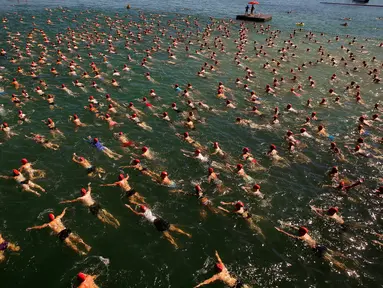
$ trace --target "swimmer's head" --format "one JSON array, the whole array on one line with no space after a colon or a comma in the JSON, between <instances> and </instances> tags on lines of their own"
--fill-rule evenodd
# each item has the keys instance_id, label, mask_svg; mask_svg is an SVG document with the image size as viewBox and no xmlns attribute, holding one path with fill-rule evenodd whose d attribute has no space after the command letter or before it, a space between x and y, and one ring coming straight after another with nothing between
<instances>
[{"instance_id":1,"label":"swimmer's head","mask_svg":"<svg viewBox=\"0 0 383 288\"><path fill-rule=\"evenodd\" d=\"M162 171L161 174L161 178L163 179L167 177L168 175L169 174L165 171Z\"/></svg>"},{"instance_id":2,"label":"swimmer's head","mask_svg":"<svg viewBox=\"0 0 383 288\"><path fill-rule=\"evenodd\" d=\"M143 146L141 150L142 150L143 154L144 153L148 151L148 147L144 146Z\"/></svg>"},{"instance_id":3,"label":"swimmer's head","mask_svg":"<svg viewBox=\"0 0 383 288\"><path fill-rule=\"evenodd\" d=\"M336 213L338 213L339 209L338 211L338 207L330 207L327 212L328 215L331 216L332 216Z\"/></svg>"},{"instance_id":4,"label":"swimmer's head","mask_svg":"<svg viewBox=\"0 0 383 288\"><path fill-rule=\"evenodd\" d=\"M211 167L208 168L208 173L211 174L214 172L214 169Z\"/></svg>"},{"instance_id":5,"label":"swimmer's head","mask_svg":"<svg viewBox=\"0 0 383 288\"><path fill-rule=\"evenodd\" d=\"M237 170L239 170L243 169L243 165L241 164L237 164Z\"/></svg>"},{"instance_id":6,"label":"swimmer's head","mask_svg":"<svg viewBox=\"0 0 383 288\"><path fill-rule=\"evenodd\" d=\"M79 157L79 161L82 162L86 159L83 157Z\"/></svg>"},{"instance_id":7,"label":"swimmer's head","mask_svg":"<svg viewBox=\"0 0 383 288\"><path fill-rule=\"evenodd\" d=\"M299 227L298 234L299 232L299 236L301 236L301 237L307 234L309 230L305 227L304 226L300 226L302 227Z\"/></svg>"},{"instance_id":8,"label":"swimmer's head","mask_svg":"<svg viewBox=\"0 0 383 288\"><path fill-rule=\"evenodd\" d=\"M198 156L200 153L201 155L201 150L200 149L196 149L195 151L195 155Z\"/></svg>"},{"instance_id":9,"label":"swimmer's head","mask_svg":"<svg viewBox=\"0 0 383 288\"><path fill-rule=\"evenodd\" d=\"M286 107L286 109L291 109L292 108L292 104L288 104Z\"/></svg>"},{"instance_id":10,"label":"swimmer's head","mask_svg":"<svg viewBox=\"0 0 383 288\"><path fill-rule=\"evenodd\" d=\"M241 201L237 201L235 204L236 209L238 209L238 210L245 206L243 202Z\"/></svg>"},{"instance_id":11,"label":"swimmer's head","mask_svg":"<svg viewBox=\"0 0 383 288\"><path fill-rule=\"evenodd\" d=\"M364 143L364 139L360 137L361 138L358 138L357 142L360 143Z\"/></svg>"},{"instance_id":12,"label":"swimmer's head","mask_svg":"<svg viewBox=\"0 0 383 288\"><path fill-rule=\"evenodd\" d=\"M195 188L196 192L201 192L202 190L200 186L201 185L196 185Z\"/></svg>"},{"instance_id":13,"label":"swimmer's head","mask_svg":"<svg viewBox=\"0 0 383 288\"><path fill-rule=\"evenodd\" d=\"M147 211L149 209L144 205L140 205L140 210L143 212Z\"/></svg>"},{"instance_id":14,"label":"swimmer's head","mask_svg":"<svg viewBox=\"0 0 383 288\"><path fill-rule=\"evenodd\" d=\"M84 188L81 188L81 191L80 192L83 197L87 192L88 191Z\"/></svg>"},{"instance_id":15,"label":"swimmer's head","mask_svg":"<svg viewBox=\"0 0 383 288\"><path fill-rule=\"evenodd\" d=\"M224 265L221 263L217 263L215 266L215 267L218 272L222 272L224 269Z\"/></svg>"},{"instance_id":16,"label":"swimmer's head","mask_svg":"<svg viewBox=\"0 0 383 288\"><path fill-rule=\"evenodd\" d=\"M28 160L26 158L22 158L24 159L21 159L21 162L23 165L28 163Z\"/></svg>"},{"instance_id":17,"label":"swimmer's head","mask_svg":"<svg viewBox=\"0 0 383 288\"><path fill-rule=\"evenodd\" d=\"M53 221L55 218L54 214L50 213L49 212L48 217L50 220L51 221Z\"/></svg>"},{"instance_id":18,"label":"swimmer's head","mask_svg":"<svg viewBox=\"0 0 383 288\"><path fill-rule=\"evenodd\" d=\"M137 116L137 114L135 113L134 114L133 113L131 117L133 118L136 118Z\"/></svg>"},{"instance_id":19,"label":"swimmer's head","mask_svg":"<svg viewBox=\"0 0 383 288\"><path fill-rule=\"evenodd\" d=\"M82 283L83 282L86 280L86 274L85 274L81 272L77 274L78 281L79 279Z\"/></svg>"},{"instance_id":20,"label":"swimmer's head","mask_svg":"<svg viewBox=\"0 0 383 288\"><path fill-rule=\"evenodd\" d=\"M20 174L20 173L17 169L13 169L12 171L14 176L19 176Z\"/></svg>"},{"instance_id":21,"label":"swimmer's head","mask_svg":"<svg viewBox=\"0 0 383 288\"><path fill-rule=\"evenodd\" d=\"M214 142L213 145L214 148L219 148L219 143L218 142Z\"/></svg>"},{"instance_id":22,"label":"swimmer's head","mask_svg":"<svg viewBox=\"0 0 383 288\"><path fill-rule=\"evenodd\" d=\"M260 190L261 186L259 184L255 184L253 187L254 190Z\"/></svg>"},{"instance_id":23,"label":"swimmer's head","mask_svg":"<svg viewBox=\"0 0 383 288\"><path fill-rule=\"evenodd\" d=\"M357 144L354 150L355 151L359 151L360 150L360 146L358 145Z\"/></svg>"},{"instance_id":24,"label":"swimmer's head","mask_svg":"<svg viewBox=\"0 0 383 288\"><path fill-rule=\"evenodd\" d=\"M306 128L301 128L300 131L300 133L302 133L306 132Z\"/></svg>"},{"instance_id":25,"label":"swimmer's head","mask_svg":"<svg viewBox=\"0 0 383 288\"><path fill-rule=\"evenodd\" d=\"M94 143L98 143L99 141L99 139L98 138L94 138L93 141Z\"/></svg>"},{"instance_id":26,"label":"swimmer's head","mask_svg":"<svg viewBox=\"0 0 383 288\"><path fill-rule=\"evenodd\" d=\"M270 148L271 150L275 150L276 149L276 145L272 144L271 143Z\"/></svg>"},{"instance_id":27,"label":"swimmer's head","mask_svg":"<svg viewBox=\"0 0 383 288\"><path fill-rule=\"evenodd\" d=\"M132 161L132 165L133 163L135 165L140 163L141 161L139 159L135 159Z\"/></svg>"},{"instance_id":28,"label":"swimmer's head","mask_svg":"<svg viewBox=\"0 0 383 288\"><path fill-rule=\"evenodd\" d=\"M119 174L118 178L120 181L124 179L125 178L124 174Z\"/></svg>"},{"instance_id":29,"label":"swimmer's head","mask_svg":"<svg viewBox=\"0 0 383 288\"><path fill-rule=\"evenodd\" d=\"M184 134L183 134L185 138L189 137L189 133L188 132L184 132Z\"/></svg>"},{"instance_id":30,"label":"swimmer's head","mask_svg":"<svg viewBox=\"0 0 383 288\"><path fill-rule=\"evenodd\" d=\"M323 125L319 125L318 127L318 131L320 131L324 129L324 126Z\"/></svg>"},{"instance_id":31,"label":"swimmer's head","mask_svg":"<svg viewBox=\"0 0 383 288\"><path fill-rule=\"evenodd\" d=\"M292 136L293 134L293 132L289 130L288 130L286 134L288 136Z\"/></svg>"}]
</instances>

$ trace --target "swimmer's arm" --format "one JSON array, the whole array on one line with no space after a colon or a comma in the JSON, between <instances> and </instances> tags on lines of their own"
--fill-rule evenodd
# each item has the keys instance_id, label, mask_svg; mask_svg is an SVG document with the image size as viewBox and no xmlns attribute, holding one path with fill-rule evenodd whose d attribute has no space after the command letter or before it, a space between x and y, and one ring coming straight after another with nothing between
<instances>
[{"instance_id":1,"label":"swimmer's arm","mask_svg":"<svg viewBox=\"0 0 383 288\"><path fill-rule=\"evenodd\" d=\"M223 262L220 257L217 250L215 251L215 255L219 263L223 264Z\"/></svg>"},{"instance_id":2,"label":"swimmer's arm","mask_svg":"<svg viewBox=\"0 0 383 288\"><path fill-rule=\"evenodd\" d=\"M35 226L27 228L26 231L33 230L39 230L44 228L48 226L49 224L50 223L46 223L44 224L39 226Z\"/></svg>"},{"instance_id":3,"label":"swimmer's arm","mask_svg":"<svg viewBox=\"0 0 383 288\"><path fill-rule=\"evenodd\" d=\"M210 278L206 280L194 287L194 288L201 287L201 286L209 284L219 279L218 275L215 275Z\"/></svg>"},{"instance_id":4,"label":"swimmer's arm","mask_svg":"<svg viewBox=\"0 0 383 288\"><path fill-rule=\"evenodd\" d=\"M16 252L20 250L20 247L12 243L8 242L8 249L10 249L12 251Z\"/></svg>"},{"instance_id":5,"label":"swimmer's arm","mask_svg":"<svg viewBox=\"0 0 383 288\"><path fill-rule=\"evenodd\" d=\"M217 208L222 211L227 212L225 213L230 213L230 211L220 206L217 207Z\"/></svg>"},{"instance_id":6,"label":"swimmer's arm","mask_svg":"<svg viewBox=\"0 0 383 288\"><path fill-rule=\"evenodd\" d=\"M364 181L365 180L361 179L357 181L356 182L349 186L343 187L347 190L348 190L352 188L362 184Z\"/></svg>"},{"instance_id":7,"label":"swimmer's arm","mask_svg":"<svg viewBox=\"0 0 383 288\"><path fill-rule=\"evenodd\" d=\"M323 213L323 209L318 208L314 206L312 206L310 205L311 210L319 216L323 217L324 216Z\"/></svg>"},{"instance_id":8,"label":"swimmer's arm","mask_svg":"<svg viewBox=\"0 0 383 288\"><path fill-rule=\"evenodd\" d=\"M0 178L5 179L11 179L14 178L10 176L0 175Z\"/></svg>"},{"instance_id":9,"label":"swimmer's arm","mask_svg":"<svg viewBox=\"0 0 383 288\"><path fill-rule=\"evenodd\" d=\"M126 204L124 205L129 209L135 214L141 216L144 214L139 212L138 212L133 209L130 205Z\"/></svg>"},{"instance_id":10,"label":"swimmer's arm","mask_svg":"<svg viewBox=\"0 0 383 288\"><path fill-rule=\"evenodd\" d=\"M114 182L116 183L106 184L100 184L100 186L107 187L113 186L117 186L118 184L117 183L119 182Z\"/></svg>"},{"instance_id":11,"label":"swimmer's arm","mask_svg":"<svg viewBox=\"0 0 383 288\"><path fill-rule=\"evenodd\" d=\"M65 200L58 203L60 204L72 203L76 202L81 201L81 197L78 198L70 200Z\"/></svg>"},{"instance_id":12,"label":"swimmer's arm","mask_svg":"<svg viewBox=\"0 0 383 288\"><path fill-rule=\"evenodd\" d=\"M297 239L299 239L299 237L295 235L293 235L281 229L282 228L275 227L276 230L290 237Z\"/></svg>"},{"instance_id":13,"label":"swimmer's arm","mask_svg":"<svg viewBox=\"0 0 383 288\"><path fill-rule=\"evenodd\" d=\"M63 212L61 214L56 217L57 218L61 219L62 218L63 218L66 212L67 208L64 208Z\"/></svg>"},{"instance_id":14,"label":"swimmer's arm","mask_svg":"<svg viewBox=\"0 0 383 288\"><path fill-rule=\"evenodd\" d=\"M221 201L220 204L225 205L233 205L236 203L232 202L225 202Z\"/></svg>"}]
</instances>

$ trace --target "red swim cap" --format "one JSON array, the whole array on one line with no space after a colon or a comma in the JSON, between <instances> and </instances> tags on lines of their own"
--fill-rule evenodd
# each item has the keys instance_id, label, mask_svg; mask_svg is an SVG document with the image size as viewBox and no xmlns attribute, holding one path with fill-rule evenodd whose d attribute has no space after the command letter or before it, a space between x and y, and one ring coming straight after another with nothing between
<instances>
[{"instance_id":1,"label":"red swim cap","mask_svg":"<svg viewBox=\"0 0 383 288\"><path fill-rule=\"evenodd\" d=\"M198 155L202 152L198 149L196 150L195 151L195 155Z\"/></svg>"},{"instance_id":2,"label":"red swim cap","mask_svg":"<svg viewBox=\"0 0 383 288\"><path fill-rule=\"evenodd\" d=\"M125 178L124 174L119 174L118 178L119 180L123 180Z\"/></svg>"},{"instance_id":3,"label":"red swim cap","mask_svg":"<svg viewBox=\"0 0 383 288\"><path fill-rule=\"evenodd\" d=\"M48 216L51 221L53 221L55 218L54 214L50 213L49 212Z\"/></svg>"},{"instance_id":4,"label":"red swim cap","mask_svg":"<svg viewBox=\"0 0 383 288\"><path fill-rule=\"evenodd\" d=\"M255 184L253 187L253 189L259 190L261 187L259 184Z\"/></svg>"},{"instance_id":5,"label":"red swim cap","mask_svg":"<svg viewBox=\"0 0 383 288\"><path fill-rule=\"evenodd\" d=\"M185 138L189 136L189 133L188 132L184 132L184 136Z\"/></svg>"},{"instance_id":6,"label":"red swim cap","mask_svg":"<svg viewBox=\"0 0 383 288\"><path fill-rule=\"evenodd\" d=\"M20 172L16 169L11 170L13 171L13 175L16 176L20 175Z\"/></svg>"},{"instance_id":7,"label":"red swim cap","mask_svg":"<svg viewBox=\"0 0 383 288\"><path fill-rule=\"evenodd\" d=\"M221 263L217 263L216 265L216 269L220 272L222 272L224 268L224 265Z\"/></svg>"},{"instance_id":8,"label":"red swim cap","mask_svg":"<svg viewBox=\"0 0 383 288\"><path fill-rule=\"evenodd\" d=\"M201 188L200 185L196 185L195 188L196 191L199 192L203 190Z\"/></svg>"},{"instance_id":9,"label":"red swim cap","mask_svg":"<svg viewBox=\"0 0 383 288\"><path fill-rule=\"evenodd\" d=\"M176 103L172 103L172 105L171 105L173 108L176 107Z\"/></svg>"},{"instance_id":10,"label":"red swim cap","mask_svg":"<svg viewBox=\"0 0 383 288\"><path fill-rule=\"evenodd\" d=\"M288 130L286 134L288 135L286 136L290 136L293 135L293 132L289 130Z\"/></svg>"},{"instance_id":11,"label":"red swim cap","mask_svg":"<svg viewBox=\"0 0 383 288\"><path fill-rule=\"evenodd\" d=\"M275 148L276 150L276 145L272 144L270 145L270 149L274 150Z\"/></svg>"},{"instance_id":12,"label":"red swim cap","mask_svg":"<svg viewBox=\"0 0 383 288\"><path fill-rule=\"evenodd\" d=\"M145 205L140 205L140 210L144 212L148 209Z\"/></svg>"},{"instance_id":13,"label":"red swim cap","mask_svg":"<svg viewBox=\"0 0 383 288\"><path fill-rule=\"evenodd\" d=\"M85 160L85 158L83 157L79 157L79 161L81 162Z\"/></svg>"},{"instance_id":14,"label":"red swim cap","mask_svg":"<svg viewBox=\"0 0 383 288\"><path fill-rule=\"evenodd\" d=\"M302 236L306 235L308 232L309 231L306 227L302 226L301 226L298 231L299 235Z\"/></svg>"},{"instance_id":15,"label":"red swim cap","mask_svg":"<svg viewBox=\"0 0 383 288\"><path fill-rule=\"evenodd\" d=\"M94 138L93 140L94 142L98 142L99 141L98 138Z\"/></svg>"},{"instance_id":16,"label":"red swim cap","mask_svg":"<svg viewBox=\"0 0 383 288\"><path fill-rule=\"evenodd\" d=\"M148 151L148 149L145 145L143 148L142 146L142 152L144 152L144 153Z\"/></svg>"},{"instance_id":17,"label":"red swim cap","mask_svg":"<svg viewBox=\"0 0 383 288\"><path fill-rule=\"evenodd\" d=\"M145 97L143 97L143 101L147 101L147 98Z\"/></svg>"},{"instance_id":18,"label":"red swim cap","mask_svg":"<svg viewBox=\"0 0 383 288\"><path fill-rule=\"evenodd\" d=\"M249 152L249 148L245 147L244 147L242 151L244 152L242 153L248 153Z\"/></svg>"},{"instance_id":19,"label":"red swim cap","mask_svg":"<svg viewBox=\"0 0 383 288\"><path fill-rule=\"evenodd\" d=\"M239 170L243 168L243 165L241 164L237 164L237 169Z\"/></svg>"},{"instance_id":20,"label":"red swim cap","mask_svg":"<svg viewBox=\"0 0 383 288\"><path fill-rule=\"evenodd\" d=\"M161 178L164 178L168 176L168 173L166 171L162 171L164 172L161 172Z\"/></svg>"},{"instance_id":21,"label":"red swim cap","mask_svg":"<svg viewBox=\"0 0 383 288\"><path fill-rule=\"evenodd\" d=\"M339 213L337 212L339 211L337 207L330 207L327 212L328 215L333 216L335 213Z\"/></svg>"},{"instance_id":22,"label":"red swim cap","mask_svg":"<svg viewBox=\"0 0 383 288\"><path fill-rule=\"evenodd\" d=\"M213 173L214 171L215 170L211 167L209 167L208 170L209 174Z\"/></svg>"},{"instance_id":23,"label":"red swim cap","mask_svg":"<svg viewBox=\"0 0 383 288\"><path fill-rule=\"evenodd\" d=\"M306 129L305 128L301 128L300 131L302 133L306 132Z\"/></svg>"},{"instance_id":24,"label":"red swim cap","mask_svg":"<svg viewBox=\"0 0 383 288\"><path fill-rule=\"evenodd\" d=\"M81 272L77 274L77 278L82 282L84 282L86 279L86 274L85 274Z\"/></svg>"},{"instance_id":25,"label":"red swim cap","mask_svg":"<svg viewBox=\"0 0 383 288\"><path fill-rule=\"evenodd\" d=\"M219 147L219 143L218 142L214 142L214 144L213 142L214 148L218 148Z\"/></svg>"},{"instance_id":26,"label":"red swim cap","mask_svg":"<svg viewBox=\"0 0 383 288\"><path fill-rule=\"evenodd\" d=\"M87 192L88 191L84 188L81 188L81 195L84 196Z\"/></svg>"},{"instance_id":27,"label":"red swim cap","mask_svg":"<svg viewBox=\"0 0 383 288\"><path fill-rule=\"evenodd\" d=\"M238 209L239 209L245 206L243 202L242 201L238 201L235 203L235 207Z\"/></svg>"},{"instance_id":28,"label":"red swim cap","mask_svg":"<svg viewBox=\"0 0 383 288\"><path fill-rule=\"evenodd\" d=\"M137 116L137 114L135 112L133 115L132 113L132 118L136 118Z\"/></svg>"},{"instance_id":29,"label":"red swim cap","mask_svg":"<svg viewBox=\"0 0 383 288\"><path fill-rule=\"evenodd\" d=\"M21 161L21 162L23 165L29 162L28 161L26 158L25 159L24 157Z\"/></svg>"}]
</instances>

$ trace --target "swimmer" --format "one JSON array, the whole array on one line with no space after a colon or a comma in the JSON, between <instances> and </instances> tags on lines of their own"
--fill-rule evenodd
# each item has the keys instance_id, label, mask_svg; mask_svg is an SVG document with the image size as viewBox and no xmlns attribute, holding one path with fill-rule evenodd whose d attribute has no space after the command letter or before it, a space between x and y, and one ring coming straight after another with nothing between
<instances>
[{"instance_id":1,"label":"swimmer","mask_svg":"<svg viewBox=\"0 0 383 288\"><path fill-rule=\"evenodd\" d=\"M220 147L218 142L214 142L213 144L213 147L214 151L210 154L213 155L217 155L223 158L226 158L227 156L227 155Z\"/></svg>"},{"instance_id":2,"label":"swimmer","mask_svg":"<svg viewBox=\"0 0 383 288\"><path fill-rule=\"evenodd\" d=\"M155 172L151 171L147 168L143 166L142 165L140 160L138 159L133 159L131 163L131 165L126 166L122 166L119 168L131 168L135 169L139 171L144 175L146 175L152 177L152 179L155 177L157 177L157 175Z\"/></svg>"},{"instance_id":3,"label":"swimmer","mask_svg":"<svg viewBox=\"0 0 383 288\"><path fill-rule=\"evenodd\" d=\"M230 214L233 213L240 216L241 217L247 221L251 229L257 232L257 234L258 234L264 238L266 238L265 237L260 227L255 224L252 218L253 217L249 211L248 210L248 209L242 201L226 202L221 201L220 204L223 205L228 206L226 205L234 206L234 210L230 211L224 208L219 206L218 208L223 211ZM258 216L257 217L262 219L262 217Z\"/></svg>"},{"instance_id":4,"label":"swimmer","mask_svg":"<svg viewBox=\"0 0 383 288\"><path fill-rule=\"evenodd\" d=\"M331 263L341 270L347 270L346 266L342 263L335 259L334 260L333 254L338 254L331 250L325 246L317 244L316 240L314 240L308 233L309 231L305 226L297 227L293 225L287 225L290 227L298 231L298 236L296 235L291 234L281 229L282 228L275 227L276 230L290 237L295 239L302 240L306 245L310 247L317 256Z\"/></svg>"},{"instance_id":5,"label":"swimmer","mask_svg":"<svg viewBox=\"0 0 383 288\"><path fill-rule=\"evenodd\" d=\"M125 204L126 207L130 209L133 213L139 216L143 216L147 220L154 225L159 232L162 232L166 239L177 249L179 248L179 247L175 240L170 233L171 232L177 232L177 233L185 235L190 238L192 237L191 234L185 232L174 225L169 223L169 222L153 214L152 210L147 207L148 206L143 205L139 205L140 209L139 213L130 206L131 205Z\"/></svg>"},{"instance_id":6,"label":"swimmer","mask_svg":"<svg viewBox=\"0 0 383 288\"><path fill-rule=\"evenodd\" d=\"M76 153L73 153L72 157L72 161L79 164L86 169L87 175L90 177L94 177L99 176L97 177L102 178L102 174L104 174L106 173L104 169L100 167L95 167L91 164L89 160L88 160L83 157L79 156L78 157Z\"/></svg>"},{"instance_id":7,"label":"swimmer","mask_svg":"<svg viewBox=\"0 0 383 288\"><path fill-rule=\"evenodd\" d=\"M98 275L94 275L86 274L81 272L77 274L77 277L80 282L81 282L80 286L77 287L80 288L99 288L99 286L93 281L96 280L98 277Z\"/></svg>"},{"instance_id":8,"label":"swimmer","mask_svg":"<svg viewBox=\"0 0 383 288\"><path fill-rule=\"evenodd\" d=\"M4 262L5 260L5 251L9 250L10 251L16 252L20 251L20 247L15 244L5 240L0 232L0 263Z\"/></svg>"},{"instance_id":9,"label":"swimmer","mask_svg":"<svg viewBox=\"0 0 383 288\"><path fill-rule=\"evenodd\" d=\"M151 127L144 122L139 119L137 114L135 113L130 116L128 116L129 119L143 129L148 131L152 131L152 127Z\"/></svg>"},{"instance_id":10,"label":"swimmer","mask_svg":"<svg viewBox=\"0 0 383 288\"><path fill-rule=\"evenodd\" d=\"M201 287L202 286L207 285L216 281L220 281L227 285L228 287L233 288L250 288L250 286L246 284L243 284L241 280L240 279L236 277L231 275L222 261L217 251L215 251L215 255L217 259L217 263L216 263L215 267L217 271L217 274L202 282L193 288Z\"/></svg>"},{"instance_id":11,"label":"swimmer","mask_svg":"<svg viewBox=\"0 0 383 288\"><path fill-rule=\"evenodd\" d=\"M333 219L337 224L344 225L345 222L344 221L342 217L337 214L339 211L338 207L331 207L327 210L315 207L315 206L310 205L311 210L316 214L321 217Z\"/></svg>"},{"instance_id":12,"label":"swimmer","mask_svg":"<svg viewBox=\"0 0 383 288\"><path fill-rule=\"evenodd\" d=\"M114 227L114 228L118 228L120 225L119 221L113 217L114 216L101 207L101 205L95 201L94 200L91 195L91 183L88 183L88 189L82 188L81 190L81 194L82 196L72 200L69 200L61 201L60 204L79 202L80 202L86 207L88 207L90 212L94 215L102 222L110 225Z\"/></svg>"},{"instance_id":13,"label":"swimmer","mask_svg":"<svg viewBox=\"0 0 383 288\"><path fill-rule=\"evenodd\" d=\"M0 126L1 131L3 131L5 135L6 140L7 139L10 139L12 137L18 135L18 134L12 131L8 124L9 123L3 122Z\"/></svg>"},{"instance_id":14,"label":"swimmer","mask_svg":"<svg viewBox=\"0 0 383 288\"><path fill-rule=\"evenodd\" d=\"M22 165L18 170L22 173L25 171L27 173L30 180L41 178L44 178L46 174L45 171L37 169L35 169L32 167L33 163L30 163L26 158L22 158L21 161Z\"/></svg>"},{"instance_id":15,"label":"swimmer","mask_svg":"<svg viewBox=\"0 0 383 288\"><path fill-rule=\"evenodd\" d=\"M204 218L207 216L206 211L206 209L216 214L221 212L221 210L213 206L213 204L211 200L204 194L200 185L196 185L195 188L195 193L193 193L190 195L196 196L203 208L207 208L205 209L201 209L200 211L200 215L203 219Z\"/></svg>"},{"instance_id":16,"label":"swimmer","mask_svg":"<svg viewBox=\"0 0 383 288\"><path fill-rule=\"evenodd\" d=\"M222 193L226 190L229 190L223 186L223 184L222 180L220 180L218 176L219 174L213 171L215 170L211 167L209 167L208 170L208 175L207 179L208 183L212 183L215 184L216 188L217 188L218 192Z\"/></svg>"},{"instance_id":17,"label":"swimmer","mask_svg":"<svg viewBox=\"0 0 383 288\"><path fill-rule=\"evenodd\" d=\"M5 179L14 179L21 187L23 192L29 192L34 194L38 196L41 196L41 194L37 192L34 188L38 189L42 192L46 192L46 190L37 184L31 181L32 180L27 180L25 176L22 174L21 174L19 170L15 169L13 169L12 174L12 176L8 176L0 175L0 178Z\"/></svg>"},{"instance_id":18,"label":"swimmer","mask_svg":"<svg viewBox=\"0 0 383 288\"><path fill-rule=\"evenodd\" d=\"M84 242L79 236L75 234L69 229L65 227L61 220L64 216L66 212L67 208L65 208L61 214L56 217L51 213L48 215L50 222L39 226L34 226L26 229L26 231L35 230L39 230L48 227L55 233L61 241L65 242L65 244L75 251L81 255L86 255L92 248ZM80 244L84 245L85 251L82 251L79 247Z\"/></svg>"},{"instance_id":19,"label":"swimmer","mask_svg":"<svg viewBox=\"0 0 383 288\"><path fill-rule=\"evenodd\" d=\"M188 132L184 132L182 135L178 133L176 135L177 137L186 142L190 144L197 149L204 150L206 150L206 148L198 142L192 138L191 137Z\"/></svg>"},{"instance_id":20,"label":"swimmer","mask_svg":"<svg viewBox=\"0 0 383 288\"><path fill-rule=\"evenodd\" d=\"M111 150L105 146L101 144L101 143L98 138L93 138L90 136L89 135L87 141L94 147L99 151L103 152L105 155L112 159L117 160L118 160L123 157L123 156Z\"/></svg>"},{"instance_id":21,"label":"swimmer","mask_svg":"<svg viewBox=\"0 0 383 288\"><path fill-rule=\"evenodd\" d=\"M29 139L34 140L36 143L40 144L45 148L54 150L58 150L60 146L57 144L53 143L44 136L39 134L31 133L30 133L32 136L33 137L25 135L26 138Z\"/></svg>"},{"instance_id":22,"label":"swimmer","mask_svg":"<svg viewBox=\"0 0 383 288\"><path fill-rule=\"evenodd\" d=\"M140 116L140 117L145 115L145 113L143 112L137 108L136 108L132 102L131 101L128 105L124 104L124 106L128 109L132 110L132 112L138 116ZM127 115L125 115L129 118L131 116Z\"/></svg>"},{"instance_id":23,"label":"swimmer","mask_svg":"<svg viewBox=\"0 0 383 288\"><path fill-rule=\"evenodd\" d=\"M126 135L122 132L118 132L113 134L116 139L121 143L122 147L136 147L135 143L134 142L129 140Z\"/></svg>"},{"instance_id":24,"label":"swimmer","mask_svg":"<svg viewBox=\"0 0 383 288\"><path fill-rule=\"evenodd\" d=\"M59 135L65 138L65 136L63 132L62 132L58 129L57 128L54 122L51 118L46 119L48 120L42 120L43 124L44 122L50 130L52 135L54 136L58 134Z\"/></svg>"},{"instance_id":25,"label":"swimmer","mask_svg":"<svg viewBox=\"0 0 383 288\"><path fill-rule=\"evenodd\" d=\"M247 183L255 182L254 181L254 179L246 173L243 167L243 164L237 164L236 166L228 164L226 166L230 171L235 173L240 177ZM234 170L231 168L236 167L236 169Z\"/></svg>"},{"instance_id":26,"label":"swimmer","mask_svg":"<svg viewBox=\"0 0 383 288\"><path fill-rule=\"evenodd\" d=\"M275 145L273 144L270 145L270 149L267 153L268 156L273 160L274 164L279 163L282 167L284 166L288 166L288 163L286 159L278 155L278 152Z\"/></svg>"},{"instance_id":27,"label":"swimmer","mask_svg":"<svg viewBox=\"0 0 383 288\"><path fill-rule=\"evenodd\" d=\"M242 189L246 192L250 194L260 198L260 199L264 199L264 194L260 192L261 186L258 184L254 184L253 187L243 186L241 186L241 190Z\"/></svg>"},{"instance_id":28,"label":"swimmer","mask_svg":"<svg viewBox=\"0 0 383 288\"><path fill-rule=\"evenodd\" d=\"M133 204L137 202L144 204L145 204L145 198L139 194L136 190L131 187L128 182L129 178L130 178L128 174L125 177L123 173L118 176L118 181L115 182L110 184L102 184L99 186L106 187L116 187L116 186L120 187L123 192L124 192L126 197L127 197L129 202Z\"/></svg>"},{"instance_id":29,"label":"swimmer","mask_svg":"<svg viewBox=\"0 0 383 288\"><path fill-rule=\"evenodd\" d=\"M202 162L202 163L206 163L209 162L209 158L207 156L203 156L201 152L201 150L197 149L194 152L188 151L181 149L181 152L182 150L184 156L189 158L193 158L198 160Z\"/></svg>"},{"instance_id":30,"label":"swimmer","mask_svg":"<svg viewBox=\"0 0 383 288\"><path fill-rule=\"evenodd\" d=\"M82 123L77 114L73 114L73 116L69 116L69 120L73 122L75 126L75 128L84 127L88 126L87 125L83 123Z\"/></svg>"}]
</instances>

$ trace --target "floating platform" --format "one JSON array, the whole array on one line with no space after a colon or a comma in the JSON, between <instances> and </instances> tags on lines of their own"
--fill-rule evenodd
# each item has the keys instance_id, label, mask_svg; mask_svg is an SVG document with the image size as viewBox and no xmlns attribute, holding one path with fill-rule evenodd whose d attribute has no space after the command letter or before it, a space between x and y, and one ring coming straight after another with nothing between
<instances>
[{"instance_id":1,"label":"floating platform","mask_svg":"<svg viewBox=\"0 0 383 288\"><path fill-rule=\"evenodd\" d=\"M362 3L342 3L326 2L319 2L322 4L338 5L349 6L355 6L372 7L378 7L382 8L383 6L383 5L366 4Z\"/></svg>"},{"instance_id":2,"label":"floating platform","mask_svg":"<svg viewBox=\"0 0 383 288\"><path fill-rule=\"evenodd\" d=\"M244 15L238 15L236 16L236 20L250 21L253 22L264 22L268 21L272 19L272 15L266 14L262 14L246 15L242 14Z\"/></svg>"}]
</instances>

